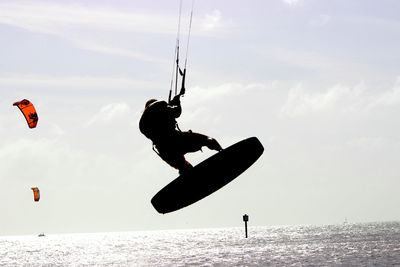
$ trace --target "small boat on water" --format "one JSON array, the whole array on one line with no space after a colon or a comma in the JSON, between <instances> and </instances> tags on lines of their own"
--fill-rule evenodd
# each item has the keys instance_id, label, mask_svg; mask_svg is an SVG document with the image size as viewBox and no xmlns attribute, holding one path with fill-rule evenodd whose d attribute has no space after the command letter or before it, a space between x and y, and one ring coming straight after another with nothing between
<instances>
[{"instance_id":1,"label":"small boat on water","mask_svg":"<svg viewBox=\"0 0 400 267\"><path fill-rule=\"evenodd\" d=\"M41 233L37 236L40 237L44 237L46 235L43 233Z\"/></svg>"}]
</instances>

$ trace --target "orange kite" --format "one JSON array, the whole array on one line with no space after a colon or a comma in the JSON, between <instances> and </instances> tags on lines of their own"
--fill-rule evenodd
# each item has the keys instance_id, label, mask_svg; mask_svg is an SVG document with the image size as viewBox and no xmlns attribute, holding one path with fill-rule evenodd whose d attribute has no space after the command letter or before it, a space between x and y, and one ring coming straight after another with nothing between
<instances>
[{"instance_id":1,"label":"orange kite","mask_svg":"<svg viewBox=\"0 0 400 267\"><path fill-rule=\"evenodd\" d=\"M29 100L25 99L22 100L13 104L13 105L18 107L21 111L25 117L26 121L27 121L29 128L35 128L37 124L38 120L38 116L35 109L33 105Z\"/></svg>"}]
</instances>

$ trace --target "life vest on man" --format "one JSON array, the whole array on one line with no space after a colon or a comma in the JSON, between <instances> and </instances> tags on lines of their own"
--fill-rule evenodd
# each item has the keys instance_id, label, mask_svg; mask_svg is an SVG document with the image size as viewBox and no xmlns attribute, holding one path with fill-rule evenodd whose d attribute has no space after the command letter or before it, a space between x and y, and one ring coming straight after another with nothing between
<instances>
[{"instance_id":1,"label":"life vest on man","mask_svg":"<svg viewBox=\"0 0 400 267\"><path fill-rule=\"evenodd\" d=\"M182 110L180 104L176 105L170 105L163 101L153 101L151 102L151 104L149 100L139 122L139 128L141 132L155 144L162 142L167 139L176 132L176 120L181 114Z\"/></svg>"}]
</instances>

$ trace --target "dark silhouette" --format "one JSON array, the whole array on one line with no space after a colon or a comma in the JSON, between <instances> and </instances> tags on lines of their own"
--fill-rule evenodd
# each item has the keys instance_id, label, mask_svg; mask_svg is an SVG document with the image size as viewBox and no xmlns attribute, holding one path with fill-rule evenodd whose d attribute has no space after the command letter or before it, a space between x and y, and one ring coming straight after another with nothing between
<instances>
[{"instance_id":1,"label":"dark silhouette","mask_svg":"<svg viewBox=\"0 0 400 267\"><path fill-rule=\"evenodd\" d=\"M151 202L153 206L158 212L163 214L175 211L190 205L208 196L226 185L236 178L249 168L262 154L264 149L259 140L255 137L251 137L236 143L224 149L198 164L189 171L183 173L179 177L172 181L162 189L152 198Z\"/></svg>"},{"instance_id":2,"label":"dark silhouette","mask_svg":"<svg viewBox=\"0 0 400 267\"><path fill-rule=\"evenodd\" d=\"M181 115L182 111L180 100L180 94L178 94L168 103L165 101L159 101L155 99L151 99L146 102L145 109L141 117L139 124L140 131L153 142L153 148L160 157L171 166L179 170L179 174L192 168L192 165L185 159L184 155L189 152L195 152L201 150L202 147L205 146L213 150L220 151L223 149L216 140L205 135L190 131L181 131L178 126L176 120Z\"/></svg>"}]
</instances>

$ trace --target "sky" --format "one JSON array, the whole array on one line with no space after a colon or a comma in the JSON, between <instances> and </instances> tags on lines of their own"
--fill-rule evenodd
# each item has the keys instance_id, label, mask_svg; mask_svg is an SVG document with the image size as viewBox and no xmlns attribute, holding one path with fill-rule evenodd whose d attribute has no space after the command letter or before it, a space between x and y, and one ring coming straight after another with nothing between
<instances>
[{"instance_id":1,"label":"sky","mask_svg":"<svg viewBox=\"0 0 400 267\"><path fill-rule=\"evenodd\" d=\"M249 214L249 226L325 224L400 220L399 168L400 148L400 70L400 28L400 1L344 0L283 0L265 1L195 0L189 48L186 52L191 1L183 0L181 27L181 61L188 53L186 94L182 100L183 113L178 120L181 129L199 132L216 138L224 148L251 136L257 136L266 150L260 159L242 175L214 194L184 209L165 215L158 214L149 201L163 187L179 175L151 150L151 142L139 132L138 123L148 98L167 99L172 74L179 13L179 1L92 0L84 1L29 1L1 0L0 5L0 155L0 235L132 231L243 226L242 215ZM37 128L29 130L21 112L11 104L26 97L35 105L39 118ZM206 148L186 156L195 165L215 153ZM34 203L31 188L37 186L41 191L41 200Z\"/></svg>"}]
</instances>

